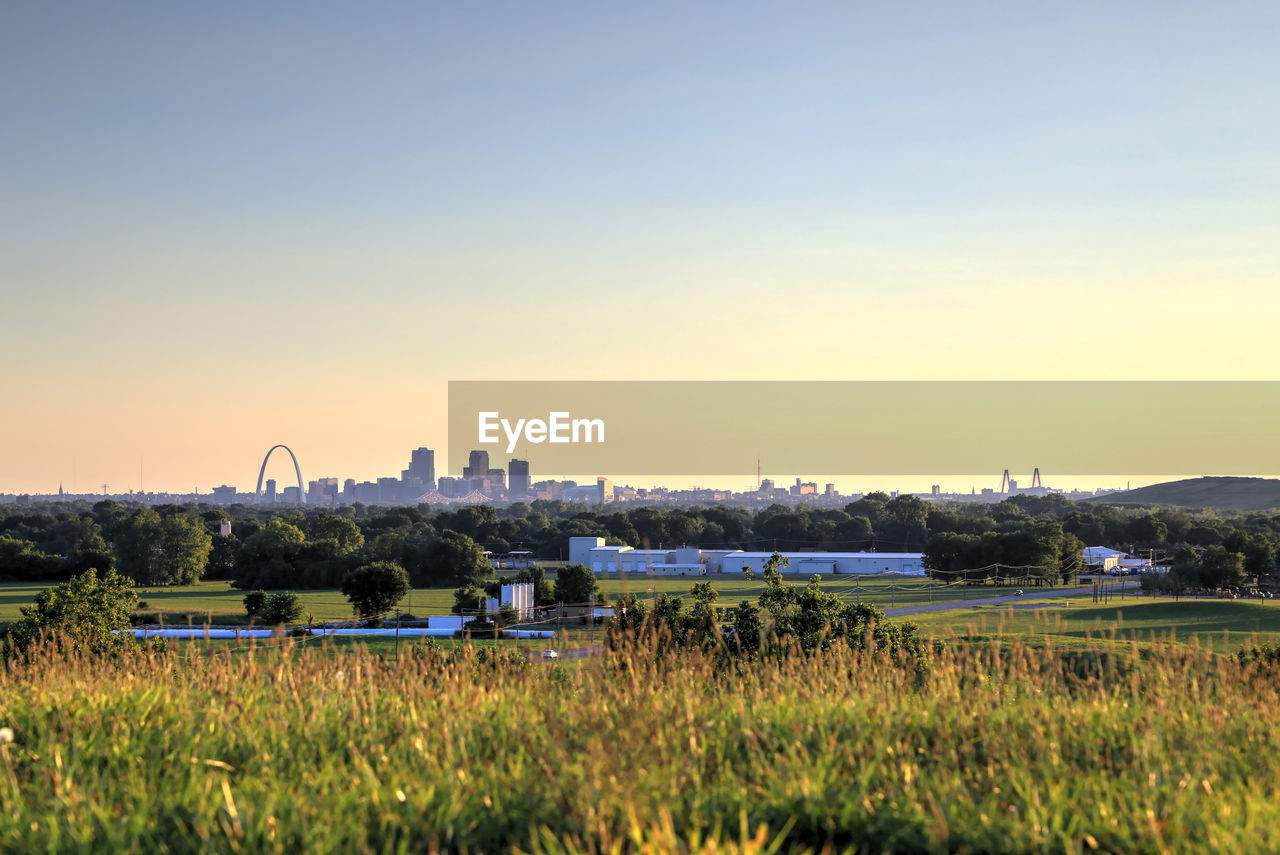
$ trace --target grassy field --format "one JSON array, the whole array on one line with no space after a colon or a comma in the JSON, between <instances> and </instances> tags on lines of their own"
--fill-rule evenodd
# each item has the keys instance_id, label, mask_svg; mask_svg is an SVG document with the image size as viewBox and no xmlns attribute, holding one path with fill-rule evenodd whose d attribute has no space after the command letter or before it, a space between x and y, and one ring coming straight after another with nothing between
<instances>
[{"instance_id":1,"label":"grassy field","mask_svg":"<svg viewBox=\"0 0 1280 855\"><path fill-rule=\"evenodd\" d=\"M1051 602L1019 604L1015 607L991 606L916 615L906 618L917 623L924 632L942 639L957 637L1016 639L1033 644L1053 643L1058 646L1079 647L1099 639L1142 642L1165 641L1187 642L1194 639L1198 645L1224 651L1235 651L1254 638L1260 641L1280 642L1280 601L1213 600L1129 598L1123 601L1113 598L1107 605L1094 605L1088 597Z\"/></svg>"},{"instance_id":2,"label":"grassy field","mask_svg":"<svg viewBox=\"0 0 1280 855\"><path fill-rule=\"evenodd\" d=\"M13 728L17 741L0 749L0 851L157 852L742 852L1132 852L1269 852L1280 846L1280 733L1275 726L1277 675L1242 671L1233 659L1186 647L1156 647L1093 660L1065 657L1055 648L981 645L942 650L921 678L909 665L861 658L843 648L811 657L726 669L695 653L655 663L650 652L611 657L588 669L483 663L470 651L456 658L425 651L390 660L358 646L336 653L309 646L228 651L175 664L178 653L99 660L49 653L0 669L0 724Z\"/></svg>"},{"instance_id":3,"label":"grassy field","mask_svg":"<svg viewBox=\"0 0 1280 855\"><path fill-rule=\"evenodd\" d=\"M822 581L822 587L849 601L869 602L881 608L955 600L1009 593L1012 589L981 586L943 585L919 578L839 577ZM167 623L201 623L234 617L242 620L244 591L231 588L227 581L206 581L193 585L138 590L140 598L147 606L140 610L165 614ZM665 592L672 595L687 595L691 586L699 581L710 581L720 592L720 604L733 605L745 598L755 599L763 590L763 584L738 575L697 577L650 577L626 576L600 579L601 592L610 602L627 592L646 597ZM338 590L298 591L305 608L317 620L337 620L351 617L351 607ZM454 604L452 588L415 589L399 603L403 610L418 616L448 613ZM46 584L0 584L0 622L16 620L21 605L27 605ZM788 580L788 584L803 585L805 580Z\"/></svg>"}]
</instances>

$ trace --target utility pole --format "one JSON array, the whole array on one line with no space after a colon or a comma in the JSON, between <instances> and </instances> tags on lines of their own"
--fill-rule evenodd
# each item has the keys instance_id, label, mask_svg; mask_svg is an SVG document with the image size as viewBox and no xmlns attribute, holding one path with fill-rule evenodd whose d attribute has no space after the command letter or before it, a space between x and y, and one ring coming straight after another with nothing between
<instances>
[{"instance_id":1,"label":"utility pole","mask_svg":"<svg viewBox=\"0 0 1280 855\"><path fill-rule=\"evenodd\" d=\"M395 658L398 663L398 654L400 634L400 609L397 607L395 619L396 623L395 642Z\"/></svg>"}]
</instances>

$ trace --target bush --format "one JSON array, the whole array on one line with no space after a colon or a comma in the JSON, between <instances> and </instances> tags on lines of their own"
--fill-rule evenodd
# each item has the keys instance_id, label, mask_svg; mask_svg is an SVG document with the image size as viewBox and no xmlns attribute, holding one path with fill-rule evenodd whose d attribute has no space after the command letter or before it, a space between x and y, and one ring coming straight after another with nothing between
<instances>
[{"instance_id":1,"label":"bush","mask_svg":"<svg viewBox=\"0 0 1280 855\"><path fill-rule=\"evenodd\" d=\"M96 570L90 570L57 586L43 590L36 596L34 604L21 609L22 617L10 626L8 637L10 644L18 650L25 650L44 633L59 633L62 642L73 647L82 647L94 652L117 651L133 643L130 619L138 601L133 582L111 570L99 578Z\"/></svg>"},{"instance_id":2,"label":"bush","mask_svg":"<svg viewBox=\"0 0 1280 855\"><path fill-rule=\"evenodd\" d=\"M275 626L296 622L300 620L304 612L302 604L297 594L291 591L281 591L267 596L257 616L264 623L271 626Z\"/></svg>"},{"instance_id":3,"label":"bush","mask_svg":"<svg viewBox=\"0 0 1280 855\"><path fill-rule=\"evenodd\" d=\"M255 590L246 595L243 599L244 607L247 615L251 618L258 616L261 612L265 603L267 596L266 592L262 590Z\"/></svg>"}]
</instances>

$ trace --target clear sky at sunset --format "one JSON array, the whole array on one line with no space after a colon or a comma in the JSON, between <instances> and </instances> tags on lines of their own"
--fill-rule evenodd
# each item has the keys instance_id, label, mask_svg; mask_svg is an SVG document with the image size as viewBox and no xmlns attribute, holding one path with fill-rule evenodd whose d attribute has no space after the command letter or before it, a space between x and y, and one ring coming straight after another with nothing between
<instances>
[{"instance_id":1,"label":"clear sky at sunset","mask_svg":"<svg viewBox=\"0 0 1280 855\"><path fill-rule=\"evenodd\" d=\"M0 492L138 488L139 457L145 457L147 489L204 490L224 482L251 489L263 451L281 441L298 452L306 478L397 475L419 444L444 450L449 379L1276 379L1280 275L1280 2L384 3L73 3L38 1L0 4L0 395Z\"/></svg>"}]
</instances>

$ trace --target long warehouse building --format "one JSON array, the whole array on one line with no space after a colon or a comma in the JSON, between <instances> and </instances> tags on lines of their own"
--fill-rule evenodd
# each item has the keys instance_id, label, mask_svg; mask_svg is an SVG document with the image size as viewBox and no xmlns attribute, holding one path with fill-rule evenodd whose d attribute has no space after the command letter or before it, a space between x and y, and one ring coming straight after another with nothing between
<instances>
[{"instance_id":1,"label":"long warehouse building","mask_svg":"<svg viewBox=\"0 0 1280 855\"><path fill-rule=\"evenodd\" d=\"M569 548L569 562L586 566L598 573L637 573L683 576L727 573L738 574L748 569L759 575L773 553L736 550L704 550L697 547L683 547L665 550L637 549L626 546L606 546L603 537L571 537ZM885 573L924 576L922 553L876 552L781 552L789 564L780 571L787 575L869 575Z\"/></svg>"}]
</instances>

